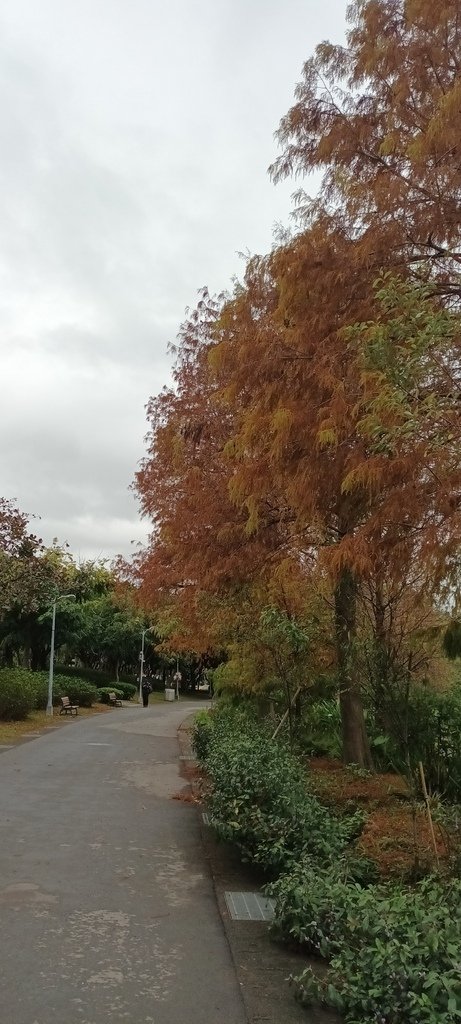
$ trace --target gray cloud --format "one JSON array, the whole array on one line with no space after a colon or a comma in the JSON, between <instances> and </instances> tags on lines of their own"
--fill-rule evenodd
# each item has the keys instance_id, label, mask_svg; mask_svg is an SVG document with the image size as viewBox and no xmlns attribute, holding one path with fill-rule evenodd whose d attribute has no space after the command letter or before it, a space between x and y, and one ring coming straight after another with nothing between
<instances>
[{"instance_id":1,"label":"gray cloud","mask_svg":"<svg viewBox=\"0 0 461 1024\"><path fill-rule=\"evenodd\" d=\"M291 101L303 61L322 37L342 35L346 1L326 0L320 7L311 0L253 0L252 5L240 0L171 0L167 6L158 0L79 0L15 0L15 5L0 0L0 344L2 372L0 494L15 497L23 508L40 516L40 531L48 542L56 535L82 557L110 557L146 536L147 525L139 522L134 499L128 489L143 450L146 400L169 381L170 359L166 350L200 285L221 291L242 268L237 252L268 250L274 222L288 220L292 183L273 188L265 172L276 153L273 132Z\"/></svg>"}]
</instances>

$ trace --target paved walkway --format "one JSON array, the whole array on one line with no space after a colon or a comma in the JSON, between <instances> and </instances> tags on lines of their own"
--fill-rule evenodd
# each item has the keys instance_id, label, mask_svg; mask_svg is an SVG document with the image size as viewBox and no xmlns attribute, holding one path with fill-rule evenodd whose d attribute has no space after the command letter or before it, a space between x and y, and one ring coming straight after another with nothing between
<instances>
[{"instance_id":1,"label":"paved walkway","mask_svg":"<svg viewBox=\"0 0 461 1024\"><path fill-rule=\"evenodd\" d=\"M170 797L185 785L179 774L177 727L195 708L187 702L120 709L104 715L70 721L68 725L0 754L0 932L1 1021L9 1024L241 1024L247 1019L201 844L197 809Z\"/></svg>"}]
</instances>

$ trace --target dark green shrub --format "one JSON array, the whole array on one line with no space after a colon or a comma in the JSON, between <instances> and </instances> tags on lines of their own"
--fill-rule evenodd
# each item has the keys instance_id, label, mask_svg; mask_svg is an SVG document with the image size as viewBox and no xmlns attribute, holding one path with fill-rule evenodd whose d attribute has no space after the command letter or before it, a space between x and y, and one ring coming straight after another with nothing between
<instances>
[{"instance_id":1,"label":"dark green shrub","mask_svg":"<svg viewBox=\"0 0 461 1024\"><path fill-rule=\"evenodd\" d=\"M129 701L133 699L138 692L138 687L132 683L124 682L119 680L112 685L122 694L122 699ZM108 689L112 689L109 686Z\"/></svg>"},{"instance_id":2,"label":"dark green shrub","mask_svg":"<svg viewBox=\"0 0 461 1024\"><path fill-rule=\"evenodd\" d=\"M448 658L452 660L461 657L461 623L459 620L453 619L447 628L443 640L443 644L445 652Z\"/></svg>"},{"instance_id":3,"label":"dark green shrub","mask_svg":"<svg viewBox=\"0 0 461 1024\"><path fill-rule=\"evenodd\" d=\"M97 689L90 683L75 677L68 677L59 673L53 677L53 704L56 708L61 705L60 696L68 696L71 702L82 707L91 707L98 699ZM45 672L30 673L33 680L35 692L35 707L42 710L46 708L48 696L49 675Z\"/></svg>"},{"instance_id":4,"label":"dark green shrub","mask_svg":"<svg viewBox=\"0 0 461 1024\"><path fill-rule=\"evenodd\" d=\"M341 942L341 930L349 904L361 888L352 882L353 863L349 864L348 858L341 858L323 865L306 860L294 866L291 871L265 887L265 893L275 901L274 921L271 927L273 934L278 938L291 941L307 948L310 952L327 957L339 948L337 944Z\"/></svg>"},{"instance_id":5,"label":"dark green shrub","mask_svg":"<svg viewBox=\"0 0 461 1024\"><path fill-rule=\"evenodd\" d=\"M212 720L208 712L204 711L199 711L195 717L192 735L192 746L199 762L204 763L208 754L213 731L213 725Z\"/></svg>"},{"instance_id":6,"label":"dark green shrub","mask_svg":"<svg viewBox=\"0 0 461 1024\"><path fill-rule=\"evenodd\" d=\"M461 731L461 687L455 686L450 691L440 693L428 688L416 687L411 692L407 703L396 698L392 704L380 709L387 721L387 735L377 735L379 731L374 725L372 716L369 722L374 757L376 765L385 769L392 768L405 772L409 765L413 773L417 772L419 760L424 766L428 788L448 799L461 802L461 748L459 742Z\"/></svg>"},{"instance_id":7,"label":"dark green shrub","mask_svg":"<svg viewBox=\"0 0 461 1024\"><path fill-rule=\"evenodd\" d=\"M0 721L24 720L35 705L35 691L33 683L33 674L26 670L20 669L1 669L0 674Z\"/></svg>"},{"instance_id":8,"label":"dark green shrub","mask_svg":"<svg viewBox=\"0 0 461 1024\"><path fill-rule=\"evenodd\" d=\"M114 686L112 687L100 687L98 691L99 699L101 703L108 704L110 703L109 694L114 693L119 699L123 699L123 694L122 690Z\"/></svg>"},{"instance_id":9,"label":"dark green shrub","mask_svg":"<svg viewBox=\"0 0 461 1024\"><path fill-rule=\"evenodd\" d=\"M253 861L272 873L279 873L303 858L312 858L325 861L338 856L360 831L364 820L357 815L341 819L328 812L307 789L305 773L300 761L282 744L272 741L264 728L229 708L225 713L211 714L206 739L202 732L202 756L212 783L210 806L211 821L220 838L236 843L244 859Z\"/></svg>"},{"instance_id":10,"label":"dark green shrub","mask_svg":"<svg viewBox=\"0 0 461 1024\"><path fill-rule=\"evenodd\" d=\"M62 695L67 695L72 703L77 704L81 707L90 707L98 701L98 692L96 687L90 683L76 678L71 678L60 675L56 675L56 682L61 691Z\"/></svg>"},{"instance_id":11,"label":"dark green shrub","mask_svg":"<svg viewBox=\"0 0 461 1024\"><path fill-rule=\"evenodd\" d=\"M47 705L48 696L49 676L47 672L30 673L34 688L35 696L35 708L39 710L45 710ZM67 690L61 690L60 682L53 678L53 706L57 707L60 703L60 697L66 694Z\"/></svg>"},{"instance_id":12,"label":"dark green shrub","mask_svg":"<svg viewBox=\"0 0 461 1024\"><path fill-rule=\"evenodd\" d=\"M79 678L92 683L98 688L111 685L113 681L113 671L108 671L77 666L72 666L57 664L55 668L56 673L64 675L69 678ZM135 674L121 673L120 678L120 682L135 684Z\"/></svg>"},{"instance_id":13,"label":"dark green shrub","mask_svg":"<svg viewBox=\"0 0 461 1024\"><path fill-rule=\"evenodd\" d=\"M337 701L323 699L307 705L303 710L302 718L297 729L298 746L309 756L326 756L340 759L342 750L341 727L340 711Z\"/></svg>"},{"instance_id":14,"label":"dark green shrub","mask_svg":"<svg viewBox=\"0 0 461 1024\"><path fill-rule=\"evenodd\" d=\"M211 713L198 742L212 785L210 808L212 822L221 838L235 842L245 858L253 860L278 877L266 887L266 893L275 900L274 934L330 959L330 969L319 978L310 968L295 981L300 999L306 1003L322 1001L343 1013L346 1024L453 1024L461 1019L461 880L426 879L413 887L376 885L375 868L368 860L355 856L352 840L360 828L360 819L337 819L311 796L300 762L282 744L274 743L267 732L247 715L228 707ZM457 722L457 694L448 698L436 694L429 697L440 729L440 701L443 706L443 727L438 738L450 765L456 765L455 725L445 720L446 709L450 707ZM435 736L431 714L425 734L422 696L409 733L414 758L430 751L426 738ZM421 724L422 736L418 736L415 722Z\"/></svg>"},{"instance_id":15,"label":"dark green shrub","mask_svg":"<svg viewBox=\"0 0 461 1024\"><path fill-rule=\"evenodd\" d=\"M430 877L413 889L373 887L367 890L348 886L342 891L336 890L333 909L334 925L327 921L328 938L325 949L333 955L327 977L318 979L309 968L297 980L300 998L307 1003L319 999L339 1010L351 1024L454 1024L461 1018L461 982L459 968L461 957L461 884L459 880L448 883ZM309 887L306 921L309 917L311 892Z\"/></svg>"},{"instance_id":16,"label":"dark green shrub","mask_svg":"<svg viewBox=\"0 0 461 1024\"><path fill-rule=\"evenodd\" d=\"M416 770L419 759L424 763L426 779L430 788L452 799L461 800L461 750L459 740L461 733L461 691L457 688L449 692L440 694L429 690L417 690L411 697L408 717L409 727L408 743L411 763Z\"/></svg>"}]
</instances>

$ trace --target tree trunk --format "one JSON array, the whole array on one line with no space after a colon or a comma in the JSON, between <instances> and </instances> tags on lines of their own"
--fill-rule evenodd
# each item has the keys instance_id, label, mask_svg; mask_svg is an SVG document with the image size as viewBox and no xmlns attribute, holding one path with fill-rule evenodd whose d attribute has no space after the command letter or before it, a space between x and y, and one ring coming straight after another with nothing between
<instances>
[{"instance_id":1,"label":"tree trunk","mask_svg":"<svg viewBox=\"0 0 461 1024\"><path fill-rule=\"evenodd\" d=\"M372 590L372 604L374 616L374 658L372 683L375 718L377 724L383 732L392 735L393 731L392 711L395 706L396 695L393 691L393 667L391 663L385 617L385 603L382 578L378 575L374 584L374 595Z\"/></svg>"},{"instance_id":2,"label":"tree trunk","mask_svg":"<svg viewBox=\"0 0 461 1024\"><path fill-rule=\"evenodd\" d=\"M48 666L48 658L49 652L48 648L38 644L34 644L31 650L31 655L30 668L34 671L46 670Z\"/></svg>"},{"instance_id":3,"label":"tree trunk","mask_svg":"<svg viewBox=\"0 0 461 1024\"><path fill-rule=\"evenodd\" d=\"M357 673L353 649L356 627L357 585L353 575L349 569L343 569L337 583L335 590L335 626L339 684L339 696L342 730L343 759L346 764L355 764L368 769L373 768L373 764L365 724L360 684Z\"/></svg>"}]
</instances>

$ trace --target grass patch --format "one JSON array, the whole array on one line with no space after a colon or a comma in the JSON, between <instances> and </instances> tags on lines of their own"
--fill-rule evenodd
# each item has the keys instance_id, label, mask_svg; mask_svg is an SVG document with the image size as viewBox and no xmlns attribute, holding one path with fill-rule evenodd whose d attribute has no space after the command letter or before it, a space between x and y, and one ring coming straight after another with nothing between
<instances>
[{"instance_id":1,"label":"grass patch","mask_svg":"<svg viewBox=\"0 0 461 1024\"><path fill-rule=\"evenodd\" d=\"M47 727L51 726L55 727L59 727L69 721L72 716L72 720L78 717L87 717L95 714L106 713L111 710L108 706L96 705L91 708L80 708L78 716L59 715L59 710L55 710L54 716L47 716L45 711L40 710L31 712L26 720L20 721L0 722L0 744L12 744L20 742L20 740L31 733L43 733Z\"/></svg>"},{"instance_id":2,"label":"grass patch","mask_svg":"<svg viewBox=\"0 0 461 1024\"><path fill-rule=\"evenodd\" d=\"M169 703L173 705L179 701L175 701L167 702L165 699L164 690L159 691L155 690L150 693L149 698L149 704L156 703ZM202 700L202 696L193 693L185 692L180 694L179 703L196 703ZM131 703L134 705L137 703L137 696L136 694Z\"/></svg>"}]
</instances>

